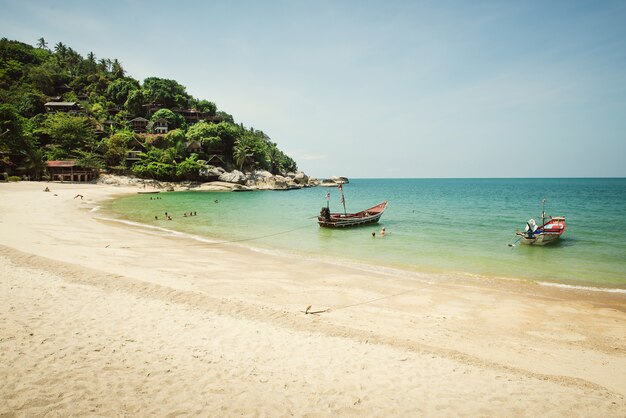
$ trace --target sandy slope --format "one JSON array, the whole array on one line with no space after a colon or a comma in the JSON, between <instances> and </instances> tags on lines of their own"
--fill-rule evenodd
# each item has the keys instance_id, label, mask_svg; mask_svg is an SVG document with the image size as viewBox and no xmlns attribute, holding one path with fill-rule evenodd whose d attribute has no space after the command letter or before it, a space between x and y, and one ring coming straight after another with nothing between
<instances>
[{"instance_id":1,"label":"sandy slope","mask_svg":"<svg viewBox=\"0 0 626 418\"><path fill-rule=\"evenodd\" d=\"M110 186L49 184L52 193L43 193L44 183L0 184L0 415L89 415L332 416L504 416L626 416L626 296L552 289L534 285L444 277L376 274L310 260L271 256L229 245L209 245L96 219L99 213L90 211L97 203L118 193L135 191ZM301 312L309 305L328 312L308 316Z\"/></svg>"}]
</instances>

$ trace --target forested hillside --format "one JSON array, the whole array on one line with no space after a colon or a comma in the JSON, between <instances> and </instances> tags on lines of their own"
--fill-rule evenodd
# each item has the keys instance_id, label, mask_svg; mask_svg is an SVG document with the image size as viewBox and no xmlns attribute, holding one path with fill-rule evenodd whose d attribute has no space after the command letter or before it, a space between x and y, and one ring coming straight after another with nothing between
<instances>
[{"instance_id":1,"label":"forested hillside","mask_svg":"<svg viewBox=\"0 0 626 418\"><path fill-rule=\"evenodd\" d=\"M34 46L4 38L0 40L0 174L27 176L36 180L45 175L46 160L75 160L83 167L164 180L196 180L207 166L221 166L227 169L266 169L274 174L297 170L295 162L281 151L262 131L236 124L231 115L218 110L216 104L207 100L194 98L177 81L151 77L140 82L127 75L118 59L98 58L91 52L85 57L60 42L50 48L43 38Z\"/></svg>"}]
</instances>

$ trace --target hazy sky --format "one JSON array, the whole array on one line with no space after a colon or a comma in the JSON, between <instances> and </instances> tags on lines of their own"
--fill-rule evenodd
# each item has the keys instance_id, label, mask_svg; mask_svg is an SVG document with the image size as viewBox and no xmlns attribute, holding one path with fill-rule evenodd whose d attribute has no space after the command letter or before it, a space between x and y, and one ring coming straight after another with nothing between
<instances>
[{"instance_id":1,"label":"hazy sky","mask_svg":"<svg viewBox=\"0 0 626 418\"><path fill-rule=\"evenodd\" d=\"M51 47L60 41L84 55L93 50L97 58L118 58L130 76L141 81L148 76L176 79L195 97L209 99L244 125L263 130L309 174L320 177L343 175L351 177L543 177L626 176L626 1L311 1L56 1L0 0L0 36L33 44L43 36Z\"/></svg>"}]
</instances>

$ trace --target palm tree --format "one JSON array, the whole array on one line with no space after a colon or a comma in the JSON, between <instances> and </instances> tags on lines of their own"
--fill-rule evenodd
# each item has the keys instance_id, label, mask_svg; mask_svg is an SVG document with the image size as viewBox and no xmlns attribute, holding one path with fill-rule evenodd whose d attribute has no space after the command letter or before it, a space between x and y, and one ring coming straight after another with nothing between
<instances>
[{"instance_id":1,"label":"palm tree","mask_svg":"<svg viewBox=\"0 0 626 418\"><path fill-rule=\"evenodd\" d=\"M109 71L108 70L108 63L107 59L101 58L103 59L99 59L98 62L99 67L105 72Z\"/></svg>"},{"instance_id":2,"label":"palm tree","mask_svg":"<svg viewBox=\"0 0 626 418\"><path fill-rule=\"evenodd\" d=\"M247 161L249 159L254 155L251 148L246 142L241 140L237 140L233 149L233 156L235 164L242 170L244 165Z\"/></svg>"},{"instance_id":3,"label":"palm tree","mask_svg":"<svg viewBox=\"0 0 626 418\"><path fill-rule=\"evenodd\" d=\"M111 70L115 78L123 78L125 73L124 69L122 67L120 62L116 59L114 59L112 64L112 68Z\"/></svg>"},{"instance_id":4,"label":"palm tree","mask_svg":"<svg viewBox=\"0 0 626 418\"><path fill-rule=\"evenodd\" d=\"M64 57L67 51L67 47L61 42L60 42L55 45L55 52Z\"/></svg>"},{"instance_id":5,"label":"palm tree","mask_svg":"<svg viewBox=\"0 0 626 418\"><path fill-rule=\"evenodd\" d=\"M48 45L44 38L42 37L38 39L37 43L37 47L41 49L47 49Z\"/></svg>"},{"instance_id":6,"label":"palm tree","mask_svg":"<svg viewBox=\"0 0 626 418\"><path fill-rule=\"evenodd\" d=\"M24 168L32 175L35 180L39 181L44 170L46 166L46 157L43 148L30 148L26 153L26 157L24 161Z\"/></svg>"},{"instance_id":7,"label":"palm tree","mask_svg":"<svg viewBox=\"0 0 626 418\"><path fill-rule=\"evenodd\" d=\"M83 58L75 51L70 47L67 51L67 63L70 68L69 69L71 74L73 75L77 74L78 66Z\"/></svg>"},{"instance_id":8,"label":"palm tree","mask_svg":"<svg viewBox=\"0 0 626 418\"><path fill-rule=\"evenodd\" d=\"M277 174L279 170L279 167L281 155L281 151L276 148L276 146L270 146L267 155L270 165L270 172L273 174Z\"/></svg>"}]
</instances>

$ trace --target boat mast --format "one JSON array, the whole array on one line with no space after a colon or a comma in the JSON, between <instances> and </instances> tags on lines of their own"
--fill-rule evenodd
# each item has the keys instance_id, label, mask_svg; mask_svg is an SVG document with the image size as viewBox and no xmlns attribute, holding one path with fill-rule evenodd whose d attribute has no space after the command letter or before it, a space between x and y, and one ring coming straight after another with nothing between
<instances>
[{"instance_id":1,"label":"boat mast","mask_svg":"<svg viewBox=\"0 0 626 418\"><path fill-rule=\"evenodd\" d=\"M341 192L341 202L343 205L344 211L344 215L347 215L346 207L345 202L345 198L344 196L342 184L341 183L338 186L338 188Z\"/></svg>"},{"instance_id":2,"label":"boat mast","mask_svg":"<svg viewBox=\"0 0 626 418\"><path fill-rule=\"evenodd\" d=\"M544 197L541 202L542 204L542 226L545 225L545 206L546 198Z\"/></svg>"}]
</instances>

